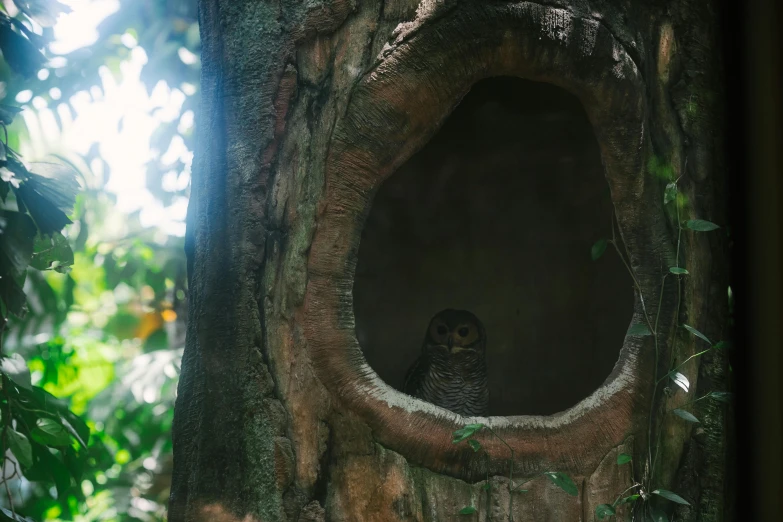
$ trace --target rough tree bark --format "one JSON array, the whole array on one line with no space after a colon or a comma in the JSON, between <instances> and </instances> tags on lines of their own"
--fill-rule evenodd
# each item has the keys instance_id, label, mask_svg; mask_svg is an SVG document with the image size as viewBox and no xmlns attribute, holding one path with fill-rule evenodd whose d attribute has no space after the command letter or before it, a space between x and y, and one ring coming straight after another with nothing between
<instances>
[{"instance_id":1,"label":"rough tree bark","mask_svg":"<svg viewBox=\"0 0 783 522\"><path fill-rule=\"evenodd\" d=\"M717 19L711 3L700 0L551 0L544 2L425 0L315 0L311 1L201 0L202 99L187 240L190 298L187 342L175 414L173 482L169 510L170 520L334 521L455 520L462 505L489 506L493 521L509 519L507 447L485 433L478 436L489 458L478 457L467 445L451 445L451 432L473 421L489 425L515 449L515 477L525 478L550 469L569 473L579 487L578 497L567 497L543 479L528 483L529 493L514 493L513 520L593 520L595 509L644 476L650 411L663 434L655 484L676 491L692 503L679 509L676 520L720 521L733 518L724 473L728 454L727 405L705 399L694 406L701 423L695 426L665 412L706 393L726 390L727 363L722 352L711 352L683 366L691 381L691 394L665 393L653 381L670 366L703 349L702 342L676 325L692 324L712 339L726 338L726 234L683 231L678 263L676 217L663 203L666 181L654 175L653 163L670 169L687 201L680 219L702 218L725 224L721 120L721 70L717 55ZM571 409L553 416L467 419L400 394L381 381L365 363L355 337L351 291L362 224L377 185L427 142L475 81L497 75L517 76L561 85L581 99L599 141L619 229L642 292L636 291L634 323L653 313L661 345L657 360L652 336L627 335L614 370L600 389ZM691 273L681 280L681 300L675 276L662 277L676 263ZM616 466L618 453L633 454L633 465ZM488 475L494 486L489 494L481 487ZM472 519L487 520L483 508Z\"/></svg>"}]
</instances>

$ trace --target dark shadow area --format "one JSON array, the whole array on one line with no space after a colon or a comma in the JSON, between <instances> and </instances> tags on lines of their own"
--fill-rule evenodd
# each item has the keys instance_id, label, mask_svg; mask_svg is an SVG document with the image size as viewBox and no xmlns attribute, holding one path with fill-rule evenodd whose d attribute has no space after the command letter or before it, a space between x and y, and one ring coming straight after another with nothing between
<instances>
[{"instance_id":1,"label":"dark shadow area","mask_svg":"<svg viewBox=\"0 0 783 522\"><path fill-rule=\"evenodd\" d=\"M432 140L384 183L376 195L362 235L353 293L357 337L369 364L389 384L400 390L406 370L418 355L430 317L445 308L464 308L476 314L486 326L488 341L487 353L492 415L552 414L571 407L597 389L610 373L618 357L632 314L632 282L614 251L593 262L590 257L592 243L610 235L611 203L595 135L578 99L553 85L505 77L485 80L475 85Z\"/></svg>"}]
</instances>

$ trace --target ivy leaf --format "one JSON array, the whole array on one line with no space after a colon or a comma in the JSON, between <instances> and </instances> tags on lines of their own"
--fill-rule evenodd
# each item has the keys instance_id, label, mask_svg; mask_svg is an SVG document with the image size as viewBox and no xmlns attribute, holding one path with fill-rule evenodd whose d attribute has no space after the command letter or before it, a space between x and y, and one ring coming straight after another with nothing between
<instances>
[{"instance_id":1,"label":"ivy leaf","mask_svg":"<svg viewBox=\"0 0 783 522\"><path fill-rule=\"evenodd\" d=\"M594 243L591 249L591 257L593 261L597 260L603 255L606 250L608 242L606 239L601 239Z\"/></svg>"},{"instance_id":2,"label":"ivy leaf","mask_svg":"<svg viewBox=\"0 0 783 522\"><path fill-rule=\"evenodd\" d=\"M468 515L476 513L476 508L472 506L466 506L461 509L458 513L460 515Z\"/></svg>"},{"instance_id":3,"label":"ivy leaf","mask_svg":"<svg viewBox=\"0 0 783 522\"><path fill-rule=\"evenodd\" d=\"M689 273L686 269L679 267L670 267L669 269L670 273L677 275L688 275Z\"/></svg>"},{"instance_id":4,"label":"ivy leaf","mask_svg":"<svg viewBox=\"0 0 783 522\"><path fill-rule=\"evenodd\" d=\"M678 495L670 491L663 489L655 489L652 493L667 499L673 502L681 504L690 506L690 503Z\"/></svg>"},{"instance_id":5,"label":"ivy leaf","mask_svg":"<svg viewBox=\"0 0 783 522\"><path fill-rule=\"evenodd\" d=\"M17 460L24 468L29 468L33 466L32 447L27 437L23 434L7 426L6 429L6 434L10 448Z\"/></svg>"},{"instance_id":6,"label":"ivy leaf","mask_svg":"<svg viewBox=\"0 0 783 522\"><path fill-rule=\"evenodd\" d=\"M632 456L628 454L622 453L618 455L617 459L617 463L618 465L622 465L632 461Z\"/></svg>"},{"instance_id":7,"label":"ivy leaf","mask_svg":"<svg viewBox=\"0 0 783 522\"><path fill-rule=\"evenodd\" d=\"M686 227L692 230L699 232L703 232L715 230L721 227L711 222L704 220L697 219L695 220L690 220L686 221Z\"/></svg>"},{"instance_id":8,"label":"ivy leaf","mask_svg":"<svg viewBox=\"0 0 783 522\"><path fill-rule=\"evenodd\" d=\"M652 335L651 331L649 330L648 326L643 323L636 323L631 325L627 332L627 335L634 336L648 336Z\"/></svg>"},{"instance_id":9,"label":"ivy leaf","mask_svg":"<svg viewBox=\"0 0 783 522\"><path fill-rule=\"evenodd\" d=\"M681 325L688 331L706 342L711 345L712 345L711 341L703 334L699 331L692 327L686 324Z\"/></svg>"},{"instance_id":10,"label":"ivy leaf","mask_svg":"<svg viewBox=\"0 0 783 522\"><path fill-rule=\"evenodd\" d=\"M614 507L608 504L601 504L596 507L595 513L597 517L602 520L608 517L615 516L616 512Z\"/></svg>"},{"instance_id":11,"label":"ivy leaf","mask_svg":"<svg viewBox=\"0 0 783 522\"><path fill-rule=\"evenodd\" d=\"M54 420L47 418L39 418L36 422L36 426L31 433L32 439L43 445L56 447L61 446L67 446L71 444L70 436L63 426Z\"/></svg>"},{"instance_id":12,"label":"ivy leaf","mask_svg":"<svg viewBox=\"0 0 783 522\"><path fill-rule=\"evenodd\" d=\"M30 371L24 359L17 352L11 356L3 358L0 364L0 369L15 383L20 386L29 390L32 388Z\"/></svg>"},{"instance_id":13,"label":"ivy leaf","mask_svg":"<svg viewBox=\"0 0 783 522\"><path fill-rule=\"evenodd\" d=\"M480 423L475 424L470 424L458 430L453 433L453 438L452 443L456 444L465 440L469 438L482 429L484 425Z\"/></svg>"},{"instance_id":14,"label":"ivy leaf","mask_svg":"<svg viewBox=\"0 0 783 522\"><path fill-rule=\"evenodd\" d=\"M678 408L673 410L673 413L683 419L689 422L696 423L700 422L696 417L689 412Z\"/></svg>"},{"instance_id":15,"label":"ivy leaf","mask_svg":"<svg viewBox=\"0 0 783 522\"><path fill-rule=\"evenodd\" d=\"M664 205L665 205L675 200L677 195L677 186L676 182L670 182L665 186L664 199Z\"/></svg>"},{"instance_id":16,"label":"ivy leaf","mask_svg":"<svg viewBox=\"0 0 783 522\"><path fill-rule=\"evenodd\" d=\"M471 439L467 441L470 446L473 450L474 452L478 452L481 448L481 444L475 439Z\"/></svg>"},{"instance_id":17,"label":"ivy leaf","mask_svg":"<svg viewBox=\"0 0 783 522\"><path fill-rule=\"evenodd\" d=\"M689 390L690 383L686 376L679 372L670 372L669 376L675 384L681 388L687 393Z\"/></svg>"},{"instance_id":18,"label":"ivy leaf","mask_svg":"<svg viewBox=\"0 0 783 522\"><path fill-rule=\"evenodd\" d=\"M570 477L566 473L560 472L544 472L551 482L573 497L578 495L578 488Z\"/></svg>"}]
</instances>

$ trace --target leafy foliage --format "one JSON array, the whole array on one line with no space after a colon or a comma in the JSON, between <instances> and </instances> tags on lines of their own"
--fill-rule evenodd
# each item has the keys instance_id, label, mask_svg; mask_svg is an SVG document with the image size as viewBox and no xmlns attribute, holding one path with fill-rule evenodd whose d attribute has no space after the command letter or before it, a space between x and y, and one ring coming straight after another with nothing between
<instances>
[{"instance_id":1,"label":"leafy foliage","mask_svg":"<svg viewBox=\"0 0 783 522\"><path fill-rule=\"evenodd\" d=\"M186 288L183 240L142 225L138 211L128 215L115 208L116 197L105 190L112 173L98 143L83 154L35 141L25 125L38 117L32 106L59 105L59 111L50 111L55 124L65 129L61 114L77 112L75 99L100 93L106 73L119 80L134 48L144 49L148 58L141 75L149 90L168 85L182 94L181 115L195 110L199 69L196 0L120 1L119 8L99 25L97 42L63 55L53 55L48 46L53 37L52 24L71 8L55 0L13 0L0 7L0 161L0 313L4 357L0 361L0 415L9 495L0 494L0 520L164 520L171 469L170 429L184 334ZM147 189L163 206L187 196L189 167L181 158L172 162L163 155L177 140L185 150L192 150L192 126L183 125L179 117L170 117L157 130L151 142L152 157L147 170ZM35 101L19 108L12 99ZM179 180L175 187L167 180L174 173Z\"/></svg>"},{"instance_id":2,"label":"leafy foliage","mask_svg":"<svg viewBox=\"0 0 783 522\"><path fill-rule=\"evenodd\" d=\"M567 474L560 472L546 472L545 475L552 483L567 493L572 496L578 496L578 489L574 482Z\"/></svg>"},{"instance_id":3,"label":"leafy foliage","mask_svg":"<svg viewBox=\"0 0 783 522\"><path fill-rule=\"evenodd\" d=\"M679 266L683 227L698 232L707 232L719 229L718 225L705 220L695 219L681 221L679 211L686 210L687 198L678 190L679 177L675 179L674 167L654 155L648 165L648 171L659 179L665 181L663 206L669 212L669 204L674 202L672 213L669 214L677 228L676 262L662 278L654 324L644 304L644 295L636 273L626 256L630 257L630 253L623 254L618 245L613 223L611 242L634 281L645 321L632 324L627 332L628 336L653 336L652 345L655 351L654 387L648 416L648 444L643 478L622 492L612 504L601 504L596 507L595 516L600 520L616 516L618 506L635 503L639 498L641 507L634 515L641 514L643 519L655 522L669 522L668 515L660 506L650 500L652 496L646 493L658 479L655 468L664 431L660 425L655 429L659 421L655 408L658 386L665 380L670 380L686 394L690 392L690 382L687 376L679 370L688 362L712 351L729 347L729 342L723 341L713 344L707 336L689 324L681 324L682 328L708 344L708 348L689 356L676 365L673 346L666 346L666 339L659 335L658 324L667 277L689 275L689 271ZM693 405L704 399L711 398L720 402L731 402L731 393L722 391L713 391L684 404ZM673 492L658 487L652 494L682 505L690 505L685 499ZM662 349L671 349L671 365L666 373L659 379L658 366ZM692 413L682 408L674 408L664 413L670 413L690 423L700 423L699 419ZM616 463L622 465L633 461L631 455L619 454ZM676 277L678 306L682 295L682 285L684 278ZM730 325L733 311L732 291L728 287ZM596 257L596 243L591 252L594 260L601 255L603 248ZM666 397L675 393L668 387L663 390ZM636 493L624 496L633 489Z\"/></svg>"}]
</instances>

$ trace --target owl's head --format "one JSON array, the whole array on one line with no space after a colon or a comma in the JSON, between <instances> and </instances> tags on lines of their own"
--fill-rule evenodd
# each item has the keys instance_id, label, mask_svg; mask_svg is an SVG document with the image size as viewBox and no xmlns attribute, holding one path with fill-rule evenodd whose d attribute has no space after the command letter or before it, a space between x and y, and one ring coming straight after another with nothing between
<instances>
[{"instance_id":1,"label":"owl's head","mask_svg":"<svg viewBox=\"0 0 783 522\"><path fill-rule=\"evenodd\" d=\"M452 354L468 351L483 353L485 349L486 337L484 326L478 318L469 311L446 309L436 314L431 321L428 328L425 341L425 346L444 348Z\"/></svg>"}]
</instances>

